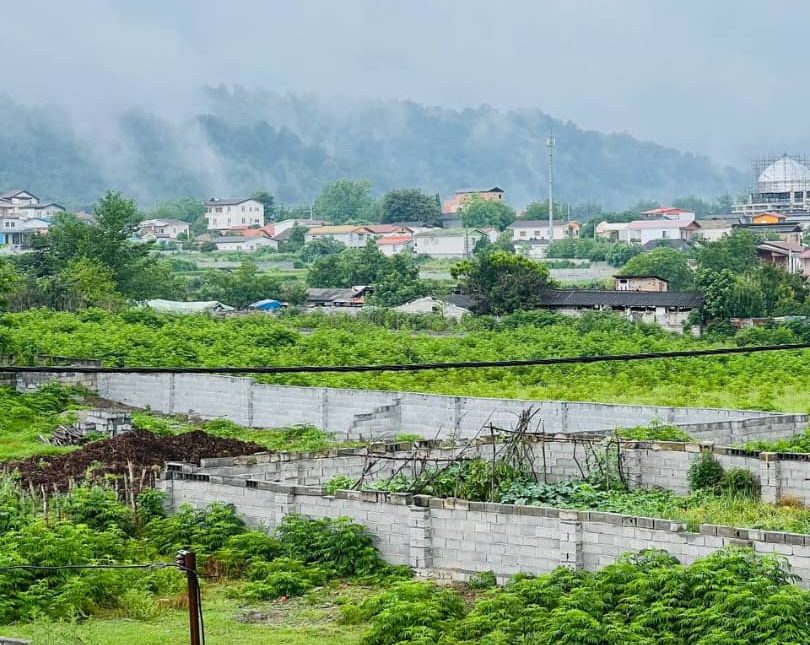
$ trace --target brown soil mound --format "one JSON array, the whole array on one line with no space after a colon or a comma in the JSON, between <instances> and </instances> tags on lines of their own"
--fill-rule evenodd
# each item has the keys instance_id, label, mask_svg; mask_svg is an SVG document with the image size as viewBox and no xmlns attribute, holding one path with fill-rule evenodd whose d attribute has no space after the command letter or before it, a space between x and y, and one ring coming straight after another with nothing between
<instances>
[{"instance_id":1,"label":"brown soil mound","mask_svg":"<svg viewBox=\"0 0 810 645\"><path fill-rule=\"evenodd\" d=\"M62 455L46 457L35 456L27 459L0 464L0 470L19 472L22 485L27 488L32 485L38 492L44 485L46 490L66 490L72 481L76 482L86 479L98 480L107 475L134 477L136 490L151 483L166 461L180 461L199 464L201 458L230 457L266 451L261 445L233 439L219 438L200 431L173 436L160 436L144 430L136 430L111 439L101 440L90 443L73 452Z\"/></svg>"}]
</instances>

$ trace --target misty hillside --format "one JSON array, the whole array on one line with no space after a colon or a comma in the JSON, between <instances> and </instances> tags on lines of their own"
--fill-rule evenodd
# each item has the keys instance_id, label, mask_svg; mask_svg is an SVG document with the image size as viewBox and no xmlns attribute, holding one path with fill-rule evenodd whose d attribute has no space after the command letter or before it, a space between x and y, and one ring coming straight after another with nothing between
<instances>
[{"instance_id":1,"label":"misty hillside","mask_svg":"<svg viewBox=\"0 0 810 645\"><path fill-rule=\"evenodd\" d=\"M746 177L734 169L718 167L705 157L686 154L625 135L584 131L572 123L555 120L538 111L498 111L488 107L459 110L429 107L406 101L327 100L309 96L288 96L220 87L205 89L194 114L170 120L137 109L114 117L103 128L71 119L57 110L26 107L7 99L0 101L0 188L24 187L75 207L89 205L105 187L118 189L148 205L167 198L239 195L267 188L284 204L311 201L325 182L344 177L368 178L378 193L396 187L420 186L428 191L446 194L458 188L499 184L511 202L519 206L546 194L546 135L551 126L555 136L555 190L560 199L574 203L595 201L609 207L624 207L644 197L663 201L690 193L709 197L742 190Z\"/></svg>"}]
</instances>

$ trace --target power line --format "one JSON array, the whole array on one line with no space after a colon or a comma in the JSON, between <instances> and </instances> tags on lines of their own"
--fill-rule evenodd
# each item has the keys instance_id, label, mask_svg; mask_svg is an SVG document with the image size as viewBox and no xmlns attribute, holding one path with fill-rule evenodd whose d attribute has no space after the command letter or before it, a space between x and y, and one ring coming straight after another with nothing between
<instances>
[{"instance_id":1,"label":"power line","mask_svg":"<svg viewBox=\"0 0 810 645\"><path fill-rule=\"evenodd\" d=\"M119 367L69 366L0 366L0 372L13 373L61 373L118 374L278 374L301 373L405 372L450 369L470 369L524 367L612 362L625 362L681 358L689 358L810 349L810 342L789 344L742 347L730 347L696 350L595 355L506 360L442 362L403 364L267 366L174 367L147 367L141 366Z\"/></svg>"}]
</instances>

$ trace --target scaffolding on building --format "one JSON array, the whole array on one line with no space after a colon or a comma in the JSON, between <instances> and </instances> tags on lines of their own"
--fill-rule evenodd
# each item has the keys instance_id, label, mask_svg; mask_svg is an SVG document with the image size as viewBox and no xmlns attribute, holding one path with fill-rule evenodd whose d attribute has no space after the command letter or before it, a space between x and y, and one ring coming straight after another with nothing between
<instances>
[{"instance_id":1,"label":"scaffolding on building","mask_svg":"<svg viewBox=\"0 0 810 645\"><path fill-rule=\"evenodd\" d=\"M810 210L810 163L805 155L783 155L763 157L752 162L752 182L748 200L744 203L735 204L732 212L750 217L763 212L788 213L805 212Z\"/></svg>"}]
</instances>

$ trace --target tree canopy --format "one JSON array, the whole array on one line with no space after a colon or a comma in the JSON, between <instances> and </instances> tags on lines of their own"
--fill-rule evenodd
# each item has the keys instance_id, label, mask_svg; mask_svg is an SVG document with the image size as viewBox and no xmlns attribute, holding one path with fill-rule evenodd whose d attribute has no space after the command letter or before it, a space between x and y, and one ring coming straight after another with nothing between
<instances>
[{"instance_id":1,"label":"tree canopy","mask_svg":"<svg viewBox=\"0 0 810 645\"><path fill-rule=\"evenodd\" d=\"M694 276L689 266L686 254L668 247L658 247L648 252L642 253L631 258L620 272L620 275L654 275L668 280L670 291L685 291L694 287Z\"/></svg>"},{"instance_id":2,"label":"tree canopy","mask_svg":"<svg viewBox=\"0 0 810 645\"><path fill-rule=\"evenodd\" d=\"M382 222L386 223L399 222L412 222L431 223L437 221L441 214L441 207L438 195L429 195L416 188L409 189L395 189L385 194L382 200Z\"/></svg>"},{"instance_id":3,"label":"tree canopy","mask_svg":"<svg viewBox=\"0 0 810 645\"><path fill-rule=\"evenodd\" d=\"M515 214L513 209L502 201L486 200L479 197L473 197L464 203L460 211L461 216L464 226L470 228L493 227L502 231L515 220Z\"/></svg>"},{"instance_id":4,"label":"tree canopy","mask_svg":"<svg viewBox=\"0 0 810 645\"><path fill-rule=\"evenodd\" d=\"M451 269L452 276L457 279L463 292L475 301L474 309L479 313L501 315L520 310L536 309L542 302L542 290L552 285L548 269L544 264L510 253L505 250L496 248L490 251L478 254L473 259L460 262Z\"/></svg>"},{"instance_id":5,"label":"tree canopy","mask_svg":"<svg viewBox=\"0 0 810 645\"><path fill-rule=\"evenodd\" d=\"M371 195L371 183L366 180L355 180L343 179L325 185L321 192L315 201L314 208L316 216L332 224L340 224L358 221L376 221L377 217L377 211L375 202Z\"/></svg>"}]
</instances>

